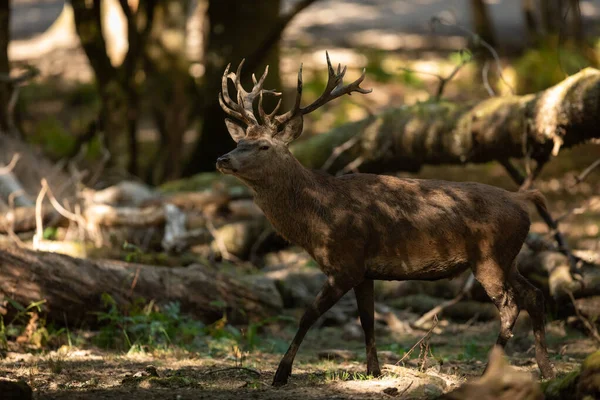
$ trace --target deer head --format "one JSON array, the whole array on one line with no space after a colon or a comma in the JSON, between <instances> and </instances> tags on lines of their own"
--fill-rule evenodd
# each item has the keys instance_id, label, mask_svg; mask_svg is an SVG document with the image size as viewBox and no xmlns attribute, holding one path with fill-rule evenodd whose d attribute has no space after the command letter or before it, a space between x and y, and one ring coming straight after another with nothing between
<instances>
[{"instance_id":1,"label":"deer head","mask_svg":"<svg viewBox=\"0 0 600 400\"><path fill-rule=\"evenodd\" d=\"M268 66L259 80L253 75L254 88L249 92L245 91L240 82L243 59L235 73L229 71L230 65L227 66L222 78L222 90L219 96L219 102L223 110L237 121L226 118L225 123L232 138L237 144L237 148L217 159L217 170L227 174L232 174L244 180L255 180L267 175L271 172L280 171L284 163L294 159L288 149L288 145L302 134L303 124L303 116L315 110L328 102L345 94L349 95L353 92L370 93L372 89L368 90L358 87L365 77L364 69L359 79L347 85L342 84L346 69L338 65L337 73L332 66L327 52L328 80L325 90L317 100L305 107L300 106L303 86L301 65L299 69L295 104L291 110L281 115L276 115L281 103L281 98L273 111L267 115L263 108L263 96L267 94L281 96L279 92L263 89L263 85L268 72ZM228 78L234 83L237 93L237 102L231 99L228 88ZM258 118L254 112L254 102L258 98Z\"/></svg>"}]
</instances>

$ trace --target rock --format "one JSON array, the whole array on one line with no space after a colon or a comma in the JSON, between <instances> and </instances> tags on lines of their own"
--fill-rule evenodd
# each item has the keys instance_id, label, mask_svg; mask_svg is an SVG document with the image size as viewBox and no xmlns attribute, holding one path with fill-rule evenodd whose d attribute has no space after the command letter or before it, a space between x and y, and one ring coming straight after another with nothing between
<instances>
[{"instance_id":1,"label":"rock","mask_svg":"<svg viewBox=\"0 0 600 400\"><path fill-rule=\"evenodd\" d=\"M15 381L0 379L0 397L4 400L32 400L32 390L28 384L23 381Z\"/></svg>"}]
</instances>

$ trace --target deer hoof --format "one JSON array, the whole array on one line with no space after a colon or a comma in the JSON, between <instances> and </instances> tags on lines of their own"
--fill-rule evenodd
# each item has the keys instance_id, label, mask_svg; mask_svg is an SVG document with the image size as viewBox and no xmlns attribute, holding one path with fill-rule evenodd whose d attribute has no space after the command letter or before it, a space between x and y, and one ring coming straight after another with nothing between
<instances>
[{"instance_id":1,"label":"deer hoof","mask_svg":"<svg viewBox=\"0 0 600 400\"><path fill-rule=\"evenodd\" d=\"M288 379L291 374L291 365L281 363L283 364L280 364L275 374L272 385L277 387L278 386L282 386L288 383Z\"/></svg>"}]
</instances>

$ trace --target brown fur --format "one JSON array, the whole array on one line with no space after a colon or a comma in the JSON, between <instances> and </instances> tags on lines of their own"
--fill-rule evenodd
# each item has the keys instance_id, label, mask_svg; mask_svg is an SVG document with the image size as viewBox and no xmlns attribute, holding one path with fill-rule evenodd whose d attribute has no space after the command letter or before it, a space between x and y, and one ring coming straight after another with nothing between
<instances>
[{"instance_id":1,"label":"brown fur","mask_svg":"<svg viewBox=\"0 0 600 400\"><path fill-rule=\"evenodd\" d=\"M500 310L502 325L498 343L503 345L508 339L519 311L519 303L539 316L536 324L536 342L539 352L538 362L545 376L552 373L546 353L543 335L543 297L516 270L514 262L529 230L530 221L525 202L530 201L545 206L544 197L537 191L514 193L487 185L469 182L463 183L432 180L404 179L384 175L358 174L335 177L306 169L288 152L286 147L271 139L255 138L245 140L269 143L271 153L263 163L255 163L266 151L257 151L248 143L241 143L242 152L229 152L230 163L237 166L235 175L253 189L256 202L279 233L288 240L303 247L318 263L333 288L324 288L324 293L332 298L331 306L349 289L366 286L366 301L372 303L372 280L432 280L452 277L470 268ZM377 374L379 370L372 338L373 348L369 351L368 372ZM317 300L315 310L318 314L305 321L310 322L324 311ZM370 315L372 306L360 305Z\"/></svg>"},{"instance_id":2,"label":"brown fur","mask_svg":"<svg viewBox=\"0 0 600 400\"><path fill-rule=\"evenodd\" d=\"M253 94L260 89L260 80L244 102L246 108L232 103L226 91L226 69L222 97L229 99L223 109L231 115L243 117L249 126L246 130L229 120L225 121L231 135L238 144L236 149L218 159L217 168L221 171L236 176L254 191L255 201L279 233L288 240L303 247L317 262L328 278L314 302L303 315L298 330L275 375L273 385L287 383L296 353L305 335L316 320L350 290L354 289L367 349L367 373L380 375L374 336L374 307L373 280L432 280L452 277L470 268L500 312L501 326L497 344L504 346L512 335L511 331L521 308L526 308L532 319L536 350L536 359L543 375L550 378L554 373L547 354L544 327L544 300L542 294L519 274L514 261L523 244L531 224L525 202L530 201L545 209L544 197L537 191L514 193L479 183L462 183L433 180L403 179L385 175L357 174L336 177L306 169L289 152L287 145L302 133L302 108L283 126L279 126L269 119L261 126L248 114ZM336 87L332 71L326 91ZM231 79L236 80L241 66Z\"/></svg>"}]
</instances>

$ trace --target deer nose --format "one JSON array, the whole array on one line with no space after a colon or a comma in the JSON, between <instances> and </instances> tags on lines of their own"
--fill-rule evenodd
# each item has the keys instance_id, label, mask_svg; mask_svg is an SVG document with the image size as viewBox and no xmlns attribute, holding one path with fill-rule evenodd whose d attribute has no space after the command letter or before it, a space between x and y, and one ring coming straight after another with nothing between
<instances>
[{"instance_id":1,"label":"deer nose","mask_svg":"<svg viewBox=\"0 0 600 400\"><path fill-rule=\"evenodd\" d=\"M217 163L228 163L230 160L229 156L227 155L223 155L217 159Z\"/></svg>"}]
</instances>

